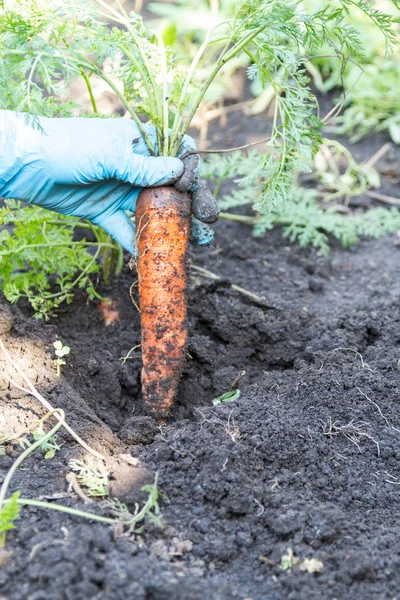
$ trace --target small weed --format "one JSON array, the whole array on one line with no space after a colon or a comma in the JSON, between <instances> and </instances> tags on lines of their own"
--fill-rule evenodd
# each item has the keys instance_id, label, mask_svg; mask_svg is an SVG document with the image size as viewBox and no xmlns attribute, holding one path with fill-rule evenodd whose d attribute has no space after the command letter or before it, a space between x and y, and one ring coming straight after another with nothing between
<instances>
[{"instance_id":1,"label":"small weed","mask_svg":"<svg viewBox=\"0 0 400 600\"><path fill-rule=\"evenodd\" d=\"M294 555L292 548L288 548L286 553L282 556L279 568L284 571L291 571L293 567L298 566L301 571L307 572L311 574L318 573L322 572L324 566L323 562L315 558L304 558L300 564L300 558Z\"/></svg>"},{"instance_id":2,"label":"small weed","mask_svg":"<svg viewBox=\"0 0 400 600\"><path fill-rule=\"evenodd\" d=\"M44 454L44 459L52 459L56 453L61 447L56 441L56 436L54 435L47 437L46 431L44 429L43 424L43 420L40 420L32 434L35 443L37 442L41 442L37 448ZM24 436L18 439L20 447L24 450L28 448L32 445L30 441Z\"/></svg>"},{"instance_id":3,"label":"small weed","mask_svg":"<svg viewBox=\"0 0 400 600\"><path fill-rule=\"evenodd\" d=\"M54 435L49 438L44 440L38 448L44 453L44 459L52 459L55 455L58 450L62 447L56 442L56 438ZM43 424L39 423L38 427L34 430L33 435L34 440L38 441L45 437L46 432L44 431Z\"/></svg>"},{"instance_id":4,"label":"small weed","mask_svg":"<svg viewBox=\"0 0 400 600\"><path fill-rule=\"evenodd\" d=\"M75 473L79 484L87 488L87 495L93 497L104 497L109 495L109 480L108 473L102 462L91 457L85 457L85 460L70 460L69 465Z\"/></svg>"},{"instance_id":5,"label":"small weed","mask_svg":"<svg viewBox=\"0 0 400 600\"><path fill-rule=\"evenodd\" d=\"M55 354L57 358L53 361L56 366L57 370L57 376L60 377L61 373L61 367L67 364L63 357L68 356L71 350L69 346L64 346L61 340L56 340L53 344L55 350Z\"/></svg>"},{"instance_id":6,"label":"small weed","mask_svg":"<svg viewBox=\"0 0 400 600\"><path fill-rule=\"evenodd\" d=\"M12 495L8 502L2 507L0 514L0 548L5 546L7 532L15 528L14 522L20 515L20 507L17 502L20 495L20 491L15 491Z\"/></svg>"},{"instance_id":7,"label":"small weed","mask_svg":"<svg viewBox=\"0 0 400 600\"><path fill-rule=\"evenodd\" d=\"M135 512L132 514L125 505L117 499L110 500L112 514L113 513L119 522L123 522L130 532L141 533L145 529L143 524L139 528L135 528L137 524L142 522L147 518L151 522L158 527L162 527L162 522L160 516L159 500L160 494L158 487L158 473L156 473L153 483L141 487L142 491L148 493L148 498L141 510L138 504L136 504Z\"/></svg>"}]
</instances>

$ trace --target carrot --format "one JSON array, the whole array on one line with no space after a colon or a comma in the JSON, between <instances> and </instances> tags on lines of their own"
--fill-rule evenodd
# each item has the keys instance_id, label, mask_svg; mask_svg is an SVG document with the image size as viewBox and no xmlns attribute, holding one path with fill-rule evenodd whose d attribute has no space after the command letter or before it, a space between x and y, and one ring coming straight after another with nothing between
<instances>
[{"instance_id":1,"label":"carrot","mask_svg":"<svg viewBox=\"0 0 400 600\"><path fill-rule=\"evenodd\" d=\"M163 187L143 190L138 198L136 212L139 292L142 334L142 390L144 402L152 414L158 419L164 419L172 406L183 367L187 337L187 312L186 293L189 267L188 262L189 229L191 209L191 202L187 193L179 192L174 187Z\"/></svg>"}]
</instances>

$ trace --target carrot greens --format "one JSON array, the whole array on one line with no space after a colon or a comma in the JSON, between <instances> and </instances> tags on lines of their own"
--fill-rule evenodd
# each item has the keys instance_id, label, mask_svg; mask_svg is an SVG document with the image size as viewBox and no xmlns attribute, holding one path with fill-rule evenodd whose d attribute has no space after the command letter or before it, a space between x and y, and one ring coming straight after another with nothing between
<instances>
[{"instance_id":1,"label":"carrot greens","mask_svg":"<svg viewBox=\"0 0 400 600\"><path fill-rule=\"evenodd\" d=\"M270 136L261 151L253 155L253 163L242 178L244 186L256 190L254 208L270 222L272 210L281 209L292 196L292 185L299 171L307 172L321 142L321 121L315 94L310 85L307 67L329 48L331 59L343 71L350 61L360 60L366 50L356 19L361 15L382 39L387 53L391 52L396 41L395 17L362 0L333 0L315 4L310 0L242 0L238 2L225 2L221 15L214 11L209 27L203 28L198 42L191 40L190 63L172 43L178 33L154 30L148 27L140 15L126 10L120 1L92 0L0 0L0 108L26 112L33 125L39 126L35 116L106 116L99 113L97 89L106 89L115 98L120 114L134 120L147 143L150 153L174 156L178 153L181 142L208 91L223 78L226 72L241 64L247 64L247 76L262 89L272 88L275 100ZM26 296L38 314L46 317L54 311L62 300L71 300L74 286L85 288L93 299L96 295L91 276L98 271L97 259L104 253L105 275L109 274L108 257L117 255L110 239L98 233L95 242L66 238L66 230L81 227L77 222L63 220L58 232L61 247L68 244L68 253L50 268L57 273L58 291L51 297L49 270L38 272L37 265L44 260L34 242L24 240L20 229L3 229L1 234L0 275L8 298L13 301ZM69 93L72 84L79 80L83 81L92 107L88 109L71 100ZM149 135L148 124L156 127L156 137ZM390 126L396 137L398 125L393 121ZM391 5L398 10L398 0L392 0ZM27 249L34 257L21 255ZM8 205L9 210L18 211L18 207ZM45 222L43 212L36 215ZM87 251L92 245L94 256ZM30 271L26 264L36 267Z\"/></svg>"}]
</instances>

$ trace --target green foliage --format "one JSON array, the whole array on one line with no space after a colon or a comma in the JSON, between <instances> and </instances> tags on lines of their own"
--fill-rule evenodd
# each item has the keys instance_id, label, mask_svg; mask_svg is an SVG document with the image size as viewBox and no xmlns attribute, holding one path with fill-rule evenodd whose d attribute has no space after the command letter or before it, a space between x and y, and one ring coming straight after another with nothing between
<instances>
[{"instance_id":1,"label":"green foliage","mask_svg":"<svg viewBox=\"0 0 400 600\"><path fill-rule=\"evenodd\" d=\"M108 496L109 490L108 492L109 480L108 473L101 461L88 456L83 460L70 460L69 465L76 474L77 479L80 484L87 488L87 496L102 497Z\"/></svg>"},{"instance_id":2,"label":"green foliage","mask_svg":"<svg viewBox=\"0 0 400 600\"><path fill-rule=\"evenodd\" d=\"M160 515L160 510L159 503L160 493L158 487L158 474L156 474L155 478L153 483L145 485L140 489L149 495L144 506L144 511L142 508L141 520L145 518L149 519L151 523L152 523L158 527L162 527L162 523ZM139 533L144 529L142 525L141 530L136 529L136 532Z\"/></svg>"},{"instance_id":3,"label":"green foliage","mask_svg":"<svg viewBox=\"0 0 400 600\"><path fill-rule=\"evenodd\" d=\"M336 133L349 135L351 142L356 143L373 132L388 131L394 143L400 144L400 96L398 89L400 78L400 60L397 56L388 61L377 60L366 66L360 81L351 93L347 104L349 105L341 116L336 119L338 126L334 128Z\"/></svg>"},{"instance_id":4,"label":"green foliage","mask_svg":"<svg viewBox=\"0 0 400 600\"><path fill-rule=\"evenodd\" d=\"M399 29L399 6L397 2L372 0L372 2L361 2L362 9L350 13L349 20L360 32L362 42L362 53L353 60L338 61L330 45L326 43L320 51L320 55L313 58L307 64L314 79L314 83L322 92L340 88L346 90L345 111L335 121L339 126L334 131L348 135L353 143L376 131L388 131L395 143L400 143L400 98L397 92L400 73L400 56L398 52L389 52L395 46ZM375 22L376 7L394 14L390 20L378 16L380 27L376 27ZM312 10L318 0L306 0Z\"/></svg>"},{"instance_id":5,"label":"green foliage","mask_svg":"<svg viewBox=\"0 0 400 600\"><path fill-rule=\"evenodd\" d=\"M316 192L299 188L293 188L291 195L281 210L273 210L269 217L262 215L254 225L254 234L259 237L276 225L283 225L284 234L292 242L298 242L300 246L312 245L322 250L325 254L329 254L329 240L328 235L335 237L345 246L355 245L361 237L378 238L388 233L392 233L400 228L400 214L397 209L373 208L364 213L359 213L348 215L340 214L335 207L324 209L318 202L318 197Z\"/></svg>"},{"instance_id":6,"label":"green foliage","mask_svg":"<svg viewBox=\"0 0 400 600\"><path fill-rule=\"evenodd\" d=\"M102 78L118 97L142 131L152 152L176 155L183 136L211 84L219 79L229 64L243 56L250 57L249 78L258 80L263 87L272 86L277 98L271 138L253 171L246 177L255 185L259 185L258 210L263 211L268 204L285 199L290 191L292 173L306 169L320 142L320 122L316 115L316 99L310 89L304 67L304 55L318 52L326 43L343 62L348 57L361 55L363 50L358 27L351 22L351 15L362 12L382 34L387 48L391 48L395 39L392 17L374 8L362 0L343 0L339 2L328 2L310 10L304 2L295 0L243 0L233 6L230 2L224 4L228 17L214 19L205 35L205 41L197 50L191 67L183 64L175 50L165 46L162 35L148 30L138 14L126 12L120 2L116 1L117 9L102 0L84 1L44 0L39 4L34 0L19 3L15 0L4 0L0 15L0 86L5 90L1 106L26 110L32 114L45 114L72 109L63 103L63 92L73 78L82 76L90 89L90 76L95 74ZM157 128L157 145L152 142L139 118L140 113L146 115ZM213 67L202 75L202 62L210 51L214 58ZM258 180L261 171L265 176L260 184Z\"/></svg>"},{"instance_id":7,"label":"green foliage","mask_svg":"<svg viewBox=\"0 0 400 600\"><path fill-rule=\"evenodd\" d=\"M61 449L61 446L57 443L55 435L48 437L47 433L44 428L42 421L39 421L37 426L32 434L34 442L41 442L38 446L39 450L43 453L45 459L53 459L57 451ZM29 441L27 437L19 437L19 443L20 447L25 450L32 446L31 442Z\"/></svg>"},{"instance_id":8,"label":"green foliage","mask_svg":"<svg viewBox=\"0 0 400 600\"><path fill-rule=\"evenodd\" d=\"M45 459L53 459L56 453L61 447L56 441L56 436L52 436L49 438L44 440L39 447L43 454ZM46 433L41 422L33 433L33 438L35 442L43 438L46 434Z\"/></svg>"},{"instance_id":9,"label":"green foliage","mask_svg":"<svg viewBox=\"0 0 400 600\"><path fill-rule=\"evenodd\" d=\"M7 532L15 528L14 522L20 515L20 508L17 502L21 492L17 491L12 494L12 495L8 502L3 505L0 512L0 547L4 547L6 540L6 536Z\"/></svg>"},{"instance_id":10,"label":"green foliage","mask_svg":"<svg viewBox=\"0 0 400 600\"><path fill-rule=\"evenodd\" d=\"M232 68L247 63L249 77L261 90L272 89L276 98L271 137L262 152L253 155L254 164L237 175L242 178L242 187L231 200L236 204L247 202L256 190L256 208L261 214L256 231L268 229L275 213L275 222L283 221L288 212L297 215L296 225L286 222L288 235L304 243L309 241L326 249L326 213L310 196L292 196L292 176L299 171L307 171L321 141L315 94L311 91L305 67L311 55L324 53L328 47L340 76L352 59L362 60L365 50L358 22L360 15L384 41L385 53L392 49L396 36L393 17L363 0L337 0L314 4L313 0L223 0L220 13L211 8L211 18L199 37L190 40L191 66L182 57L187 45L176 46L175 40L180 40L179 22L163 31L163 35L148 28L139 15L126 12L119 0L111 4L101 0L1 0L0 8L0 108L25 111L35 125L35 115L57 116L86 115L83 109L66 100L68 88L75 79L82 77L91 97L94 115L97 110L91 82L94 77L100 78L117 97L140 129L152 154L176 155L182 140L201 102ZM0 214L0 282L9 301L28 299L38 317L48 318L54 315L62 302L71 302L76 288L85 289L90 299L98 297L92 280L100 268L97 261L102 250L107 280L109 256L115 256L115 243L92 227L97 242L75 241L74 230L83 225L78 221L8 201ZM343 240L355 238L362 224L348 231L351 220L341 221L341 216L328 213L331 224L336 219L335 233ZM397 116L391 113L388 120L380 113L374 113L379 100L356 123L377 117L379 124L385 122L394 137L398 136ZM142 117L157 128L156 139L151 139ZM389 226L382 215L375 219L381 229ZM309 216L314 226L300 224ZM391 2L398 8L397 0Z\"/></svg>"},{"instance_id":11,"label":"green foliage","mask_svg":"<svg viewBox=\"0 0 400 600\"><path fill-rule=\"evenodd\" d=\"M55 315L62 302L72 302L76 289L84 289L90 299L100 298L94 287L93 276L99 273L101 267L97 262L100 252L107 244L92 243L85 240L76 241L74 237L76 229L82 227L82 223L76 218L59 215L41 208L26 206L11 200L6 200L4 208L0 208L0 243L0 284L7 300L14 303L23 298L27 299L35 311L35 316L46 319ZM94 255L89 252L90 248L94 249Z\"/></svg>"},{"instance_id":12,"label":"green foliage","mask_svg":"<svg viewBox=\"0 0 400 600\"><path fill-rule=\"evenodd\" d=\"M387 233L393 232L400 228L400 212L396 209L374 208L367 211L346 215L339 212L340 207L321 202L318 191L292 185L287 199L284 204L272 206L268 212L260 213L254 217L244 217L227 213L222 213L220 217L250 223L254 228L254 235L261 236L278 225L283 226L284 235L301 246L311 245L320 249L325 253L329 252L329 235L335 237L345 246L354 245L362 236L377 238ZM252 168L252 161L245 157L241 158L241 152L228 155L213 155L209 161L205 161L203 167L203 175L219 186L222 178L245 178L239 180L239 186L230 193L221 195L220 206L223 212L240 206L254 204L254 190L251 184L246 184L246 169ZM356 178L354 188L346 188L346 192L353 190L354 194L360 191L360 180ZM259 205L256 200L255 207Z\"/></svg>"}]
</instances>

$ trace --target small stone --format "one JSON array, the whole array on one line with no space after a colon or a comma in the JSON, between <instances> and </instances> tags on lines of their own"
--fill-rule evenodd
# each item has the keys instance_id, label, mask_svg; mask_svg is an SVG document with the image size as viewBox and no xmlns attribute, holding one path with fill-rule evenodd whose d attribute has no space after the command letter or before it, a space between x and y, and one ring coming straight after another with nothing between
<instances>
[{"instance_id":1,"label":"small stone","mask_svg":"<svg viewBox=\"0 0 400 600\"><path fill-rule=\"evenodd\" d=\"M12 558L12 553L7 551L3 548L0 548L0 568L2 568L9 564Z\"/></svg>"},{"instance_id":2,"label":"small stone","mask_svg":"<svg viewBox=\"0 0 400 600\"><path fill-rule=\"evenodd\" d=\"M0 305L0 335L4 335L9 333L11 330L13 326L13 320L14 322L13 316L11 312L6 306Z\"/></svg>"},{"instance_id":3,"label":"small stone","mask_svg":"<svg viewBox=\"0 0 400 600\"><path fill-rule=\"evenodd\" d=\"M313 277L309 279L308 286L311 292L317 293L323 291L324 287L324 285L322 281L318 278Z\"/></svg>"},{"instance_id":4,"label":"small stone","mask_svg":"<svg viewBox=\"0 0 400 600\"><path fill-rule=\"evenodd\" d=\"M90 359L88 363L88 367L87 368L89 375L94 376L92 375L96 375L99 371L99 364L96 359Z\"/></svg>"}]
</instances>

